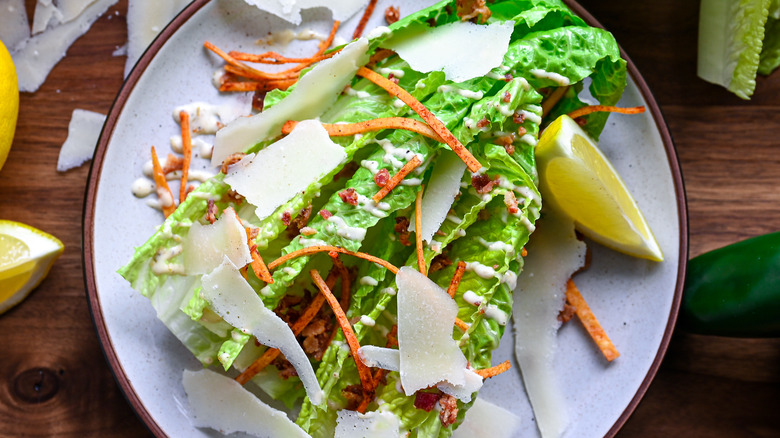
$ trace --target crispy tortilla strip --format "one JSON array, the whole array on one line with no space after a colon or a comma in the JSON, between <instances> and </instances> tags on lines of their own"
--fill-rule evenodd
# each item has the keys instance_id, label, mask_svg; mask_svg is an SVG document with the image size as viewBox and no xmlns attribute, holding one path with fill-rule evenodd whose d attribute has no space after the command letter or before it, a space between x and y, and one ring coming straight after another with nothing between
<instances>
[{"instance_id":1,"label":"crispy tortilla strip","mask_svg":"<svg viewBox=\"0 0 780 438\"><path fill-rule=\"evenodd\" d=\"M405 90L390 80L368 68L364 67L360 67L357 72L357 75L365 78L383 88L391 94L399 99L415 111L422 119L428 123L431 127L446 143L467 165L472 172L476 172L483 166L479 162L462 144L443 123L420 102Z\"/></svg>"},{"instance_id":2,"label":"crispy tortilla strip","mask_svg":"<svg viewBox=\"0 0 780 438\"><path fill-rule=\"evenodd\" d=\"M378 257L365 253L352 251L338 247L326 245L318 245L304 248L294 251L282 256L268 264L268 269L274 269L288 260L305 255L310 255L321 252L331 252L331 251L354 256L359 257L380 265L386 268L395 274L397 274L399 269L390 263Z\"/></svg>"},{"instance_id":3,"label":"crispy tortilla strip","mask_svg":"<svg viewBox=\"0 0 780 438\"><path fill-rule=\"evenodd\" d=\"M622 107L598 105L589 105L570 112L568 116L573 119L579 118L595 112L611 112L625 114L637 114L645 112L645 106L629 107Z\"/></svg>"},{"instance_id":4,"label":"crispy tortilla strip","mask_svg":"<svg viewBox=\"0 0 780 438\"><path fill-rule=\"evenodd\" d=\"M575 307L577 316L585 328L588 333L601 351L607 361L611 361L619 357L619 353L614 345L611 341L584 299L572 279L569 279L567 283L566 296L568 302Z\"/></svg>"},{"instance_id":5,"label":"crispy tortilla strip","mask_svg":"<svg viewBox=\"0 0 780 438\"><path fill-rule=\"evenodd\" d=\"M385 186L381 187L379 191L374 195L372 196L372 200L378 203L397 186L398 186L408 174L422 163L420 159L415 155L412 159L407 162L397 173L392 176Z\"/></svg>"},{"instance_id":6,"label":"crispy tortilla strip","mask_svg":"<svg viewBox=\"0 0 780 438\"><path fill-rule=\"evenodd\" d=\"M428 125L417 120L401 117L390 117L386 118L378 118L356 123L346 124L321 124L330 136L347 136L386 129L402 129L418 133L439 142L443 143L441 137ZM292 131L299 122L290 120L286 122L282 128L282 133L286 135Z\"/></svg>"}]
</instances>

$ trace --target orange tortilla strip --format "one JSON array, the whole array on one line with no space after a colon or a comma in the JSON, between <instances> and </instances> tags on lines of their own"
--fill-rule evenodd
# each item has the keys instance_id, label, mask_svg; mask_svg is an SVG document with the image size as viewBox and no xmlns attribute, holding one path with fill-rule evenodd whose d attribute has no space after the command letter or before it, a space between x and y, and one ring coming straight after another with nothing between
<instances>
[{"instance_id":1,"label":"orange tortilla strip","mask_svg":"<svg viewBox=\"0 0 780 438\"><path fill-rule=\"evenodd\" d=\"M566 296L568 302L575 307L577 316L606 359L610 362L620 356L616 348L607 335L573 281L570 278L567 283Z\"/></svg>"},{"instance_id":2,"label":"orange tortilla strip","mask_svg":"<svg viewBox=\"0 0 780 438\"><path fill-rule=\"evenodd\" d=\"M352 38L353 40L361 37L366 25L372 14L376 6L377 0L370 0L357 26L353 33Z\"/></svg>"},{"instance_id":3,"label":"orange tortilla strip","mask_svg":"<svg viewBox=\"0 0 780 438\"><path fill-rule=\"evenodd\" d=\"M557 88L548 96L543 100L542 105L542 117L545 117L560 100L564 96L567 91L569 87L567 86Z\"/></svg>"},{"instance_id":4,"label":"orange tortilla strip","mask_svg":"<svg viewBox=\"0 0 780 438\"><path fill-rule=\"evenodd\" d=\"M511 365L509 360L502 363L492 367L479 370L475 370L475 373L479 375L484 379L493 377L498 375L510 369Z\"/></svg>"},{"instance_id":5,"label":"orange tortilla strip","mask_svg":"<svg viewBox=\"0 0 780 438\"><path fill-rule=\"evenodd\" d=\"M441 138L430 126L417 120L403 117L390 117L384 118L373 119L361 122L348 124L321 124L330 136L347 136L386 129L401 129L415 132L439 142L444 142ZM296 127L299 121L286 121L282 128L282 134L289 134Z\"/></svg>"},{"instance_id":6,"label":"orange tortilla strip","mask_svg":"<svg viewBox=\"0 0 780 438\"><path fill-rule=\"evenodd\" d=\"M422 236L421 230L422 224L422 196L424 187L421 187L416 196L415 205L415 229L416 251L419 272L427 277L427 270L424 255Z\"/></svg>"},{"instance_id":7,"label":"orange tortilla strip","mask_svg":"<svg viewBox=\"0 0 780 438\"><path fill-rule=\"evenodd\" d=\"M372 395L375 388L373 377L369 368L358 358L358 352L360 345L350 323L349 322L344 311L335 296L333 295L328 286L317 271L312 268L310 274L315 284L320 290L322 295L324 295L333 312L336 316L338 322L341 327L357 367L358 372L364 392L364 397Z\"/></svg>"},{"instance_id":8,"label":"orange tortilla strip","mask_svg":"<svg viewBox=\"0 0 780 438\"><path fill-rule=\"evenodd\" d=\"M401 183L404 178L413 170L421 164L420 159L415 155L412 159L407 162L397 173L393 175L386 185L380 188L380 190L371 198L375 202L379 202L397 186Z\"/></svg>"},{"instance_id":9,"label":"orange tortilla strip","mask_svg":"<svg viewBox=\"0 0 780 438\"><path fill-rule=\"evenodd\" d=\"M469 169L473 172L477 172L482 166L479 162L462 144L443 123L420 102L405 90L390 80L368 68L364 67L360 67L357 72L357 75L365 78L388 91L389 93L402 101L416 112L422 119L428 123L431 127L445 142L466 164Z\"/></svg>"},{"instance_id":10,"label":"orange tortilla strip","mask_svg":"<svg viewBox=\"0 0 780 438\"><path fill-rule=\"evenodd\" d=\"M454 298L461 280L465 271L466 265L465 261L459 261L454 274L447 291L450 296Z\"/></svg>"},{"instance_id":11,"label":"orange tortilla strip","mask_svg":"<svg viewBox=\"0 0 780 438\"><path fill-rule=\"evenodd\" d=\"M372 255L360 252L356 252L338 247L326 245L318 245L304 248L297 250L282 256L268 264L268 269L274 269L289 260L300 256L313 254L321 252L331 252L331 251L354 256L359 257L380 265L386 268L395 274L397 274L399 269L390 263L382 259Z\"/></svg>"},{"instance_id":12,"label":"orange tortilla strip","mask_svg":"<svg viewBox=\"0 0 780 438\"><path fill-rule=\"evenodd\" d=\"M160 163L154 146L152 146L151 150L154 180L157 187L158 196L162 210L166 218L175 211L176 207L173 196ZM161 191L165 195L167 192L167 195L170 199L170 204L168 204L162 199L164 196L160 196Z\"/></svg>"},{"instance_id":13,"label":"orange tortilla strip","mask_svg":"<svg viewBox=\"0 0 780 438\"><path fill-rule=\"evenodd\" d=\"M192 153L192 147L191 134L189 122L189 113L185 111L180 112L181 127L182 143L184 159L182 167L182 172L180 190L180 204L183 203L187 195L187 188L188 176Z\"/></svg>"},{"instance_id":14,"label":"orange tortilla strip","mask_svg":"<svg viewBox=\"0 0 780 438\"><path fill-rule=\"evenodd\" d=\"M595 112L610 112L626 114L637 114L645 112L645 106L629 107L624 108L620 107L599 105L590 105L575 110L569 113L568 116L573 119L585 116Z\"/></svg>"}]
</instances>

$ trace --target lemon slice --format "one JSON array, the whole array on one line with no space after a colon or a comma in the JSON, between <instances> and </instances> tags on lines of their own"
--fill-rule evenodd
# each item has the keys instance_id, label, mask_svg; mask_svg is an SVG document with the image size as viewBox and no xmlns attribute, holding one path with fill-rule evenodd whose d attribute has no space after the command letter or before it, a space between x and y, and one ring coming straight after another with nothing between
<instances>
[{"instance_id":1,"label":"lemon slice","mask_svg":"<svg viewBox=\"0 0 780 438\"><path fill-rule=\"evenodd\" d=\"M12 221L0 220L0 314L22 301L46 276L54 262L64 250L62 242L53 236L27 225Z\"/></svg>"},{"instance_id":2,"label":"lemon slice","mask_svg":"<svg viewBox=\"0 0 780 438\"><path fill-rule=\"evenodd\" d=\"M535 151L540 180L540 188L544 200L553 208L569 216L575 223L576 228L586 236L606 246L626 254L656 261L663 261L663 255L651 230L631 194L617 172L595 143L576 122L567 116L561 116L545 129Z\"/></svg>"}]
</instances>

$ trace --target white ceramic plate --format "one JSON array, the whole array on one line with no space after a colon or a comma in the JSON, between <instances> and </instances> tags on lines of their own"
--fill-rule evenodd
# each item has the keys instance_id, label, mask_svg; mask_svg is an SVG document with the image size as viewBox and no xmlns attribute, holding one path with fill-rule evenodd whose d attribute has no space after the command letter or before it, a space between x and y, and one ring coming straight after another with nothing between
<instances>
[{"instance_id":1,"label":"white ceramic plate","mask_svg":"<svg viewBox=\"0 0 780 438\"><path fill-rule=\"evenodd\" d=\"M131 194L131 183L140 176L143 163L149 159L149 147L155 144L161 157L168 154L169 137L178 134L178 125L171 119L174 107L194 101L217 103L236 98L218 94L210 79L223 62L202 48L206 39L223 48L252 51L259 36L292 26L239 0L198 1L189 6L161 35L138 64L123 87L109 115L94 158L85 207L84 245L87 288L96 328L110 364L123 390L139 416L157 436L214 436L214 431L194 428L189 422L181 378L183 369L200 369L200 364L158 320L148 300L136 293L116 272L162 221L161 215ZM687 222L680 170L668 131L652 96L631 62L631 78L620 106L646 105L649 111L642 115L611 117L599 143L626 181L654 231L667 260L659 264L627 257L593 244L593 264L586 273L578 277L578 284L622 355L608 365L576 321L562 327L556 365L572 421L566 437L613 436L634 409L655 374L668 343L677 313L687 257ZM493 362L511 359L514 370L487 382L479 395L518 414L523 419L522 437L539 436L512 352L512 331L509 327ZM303 27L327 34L332 24L328 10L305 11ZM388 5L400 5L403 15L420 7L418 2L380 1L368 30L383 23L382 13ZM349 39L359 17L343 22L340 34ZM571 7L593 25L599 24L575 3ZM314 43L294 42L289 49L306 44L310 52Z\"/></svg>"}]
</instances>

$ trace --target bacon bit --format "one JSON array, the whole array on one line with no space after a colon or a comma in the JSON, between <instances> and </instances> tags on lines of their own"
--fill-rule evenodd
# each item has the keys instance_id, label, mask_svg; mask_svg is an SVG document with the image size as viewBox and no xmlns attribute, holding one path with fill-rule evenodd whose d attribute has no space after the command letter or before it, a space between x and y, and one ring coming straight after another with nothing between
<instances>
[{"instance_id":1,"label":"bacon bit","mask_svg":"<svg viewBox=\"0 0 780 438\"><path fill-rule=\"evenodd\" d=\"M358 206L358 195L354 188L348 188L338 193L339 198L340 197L342 201L353 206Z\"/></svg>"},{"instance_id":2,"label":"bacon bit","mask_svg":"<svg viewBox=\"0 0 780 438\"><path fill-rule=\"evenodd\" d=\"M483 128L489 125L490 123L490 122L487 118L483 118L477 122L476 126L479 128Z\"/></svg>"},{"instance_id":3,"label":"bacon bit","mask_svg":"<svg viewBox=\"0 0 780 438\"><path fill-rule=\"evenodd\" d=\"M319 215L325 220L329 220L328 219L333 216L333 214L329 211L325 209L323 209L319 211Z\"/></svg>"},{"instance_id":4,"label":"bacon bit","mask_svg":"<svg viewBox=\"0 0 780 438\"><path fill-rule=\"evenodd\" d=\"M403 246L410 246L411 244L409 238L410 232L408 229L410 222L407 217L396 217L395 219L396 223L394 227L395 232L399 233L399 240Z\"/></svg>"},{"instance_id":5,"label":"bacon bit","mask_svg":"<svg viewBox=\"0 0 780 438\"><path fill-rule=\"evenodd\" d=\"M472 20L483 25L492 14L490 10L486 5L484 0L457 0L456 4L458 17L463 21Z\"/></svg>"},{"instance_id":6,"label":"bacon bit","mask_svg":"<svg viewBox=\"0 0 780 438\"><path fill-rule=\"evenodd\" d=\"M274 269L289 260L300 256L309 255L321 252L328 252L332 251L344 254L355 256L372 262L380 265L390 270L393 274L397 274L399 270L397 267L382 259L366 253L352 251L338 247L326 245L315 245L297 250L284 255L275 260L268 265L268 269Z\"/></svg>"},{"instance_id":7,"label":"bacon bit","mask_svg":"<svg viewBox=\"0 0 780 438\"><path fill-rule=\"evenodd\" d=\"M519 124L520 124L524 123L525 119L525 113L519 112L515 112L513 115L513 119L514 123ZM522 135L524 134L519 134Z\"/></svg>"},{"instance_id":8,"label":"bacon bit","mask_svg":"<svg viewBox=\"0 0 780 438\"><path fill-rule=\"evenodd\" d=\"M327 341L329 329L327 319L318 319L311 322L301 333L304 338L302 345L305 353L314 356L316 360L316 356L323 351L322 345Z\"/></svg>"},{"instance_id":9,"label":"bacon bit","mask_svg":"<svg viewBox=\"0 0 780 438\"><path fill-rule=\"evenodd\" d=\"M390 177L387 168L382 168L384 169L381 169L376 173L374 177L374 181L377 186L382 187L386 186L388 182Z\"/></svg>"},{"instance_id":10,"label":"bacon bit","mask_svg":"<svg viewBox=\"0 0 780 438\"><path fill-rule=\"evenodd\" d=\"M279 377L285 380L289 379L289 378L298 376L297 372L294 367L285 357L281 356L282 357L276 357L272 364L279 370Z\"/></svg>"},{"instance_id":11,"label":"bacon bit","mask_svg":"<svg viewBox=\"0 0 780 438\"><path fill-rule=\"evenodd\" d=\"M447 291L450 296L454 298L466 268L466 263L463 261L459 261L457 265L456 269Z\"/></svg>"},{"instance_id":12,"label":"bacon bit","mask_svg":"<svg viewBox=\"0 0 780 438\"><path fill-rule=\"evenodd\" d=\"M594 105L590 105L574 110L568 114L570 118L575 119L588 115L594 112L610 112L626 114L637 114L645 112L645 107L643 106L624 108L612 106Z\"/></svg>"},{"instance_id":13,"label":"bacon bit","mask_svg":"<svg viewBox=\"0 0 780 438\"><path fill-rule=\"evenodd\" d=\"M478 175L472 176L472 185L475 189L477 193L481 194L485 194L490 192L495 184L498 182L498 177L492 179L486 174L480 174Z\"/></svg>"},{"instance_id":14,"label":"bacon bit","mask_svg":"<svg viewBox=\"0 0 780 438\"><path fill-rule=\"evenodd\" d=\"M610 362L620 356L614 344L613 344L584 299L571 278L567 281L566 297L568 302L575 307L577 316L606 359Z\"/></svg>"},{"instance_id":15,"label":"bacon bit","mask_svg":"<svg viewBox=\"0 0 780 438\"><path fill-rule=\"evenodd\" d=\"M506 73L503 80L508 83L509 82L513 80L513 75L509 73Z\"/></svg>"},{"instance_id":16,"label":"bacon bit","mask_svg":"<svg viewBox=\"0 0 780 438\"><path fill-rule=\"evenodd\" d=\"M527 134L527 132L526 128L522 127L519 127L517 132L518 136L522 136L521 137Z\"/></svg>"},{"instance_id":17,"label":"bacon bit","mask_svg":"<svg viewBox=\"0 0 780 438\"><path fill-rule=\"evenodd\" d=\"M158 196L162 210L166 218L175 211L176 207L172 193L167 183L167 181L159 162L154 145L151 148L154 180L156 184ZM170 199L170 204L163 201L166 199Z\"/></svg>"},{"instance_id":18,"label":"bacon bit","mask_svg":"<svg viewBox=\"0 0 780 438\"><path fill-rule=\"evenodd\" d=\"M421 232L422 218L422 195L425 187L421 187L416 196L415 205L415 226L416 250L419 272L427 277L427 270L424 255L423 244Z\"/></svg>"},{"instance_id":19,"label":"bacon bit","mask_svg":"<svg viewBox=\"0 0 780 438\"><path fill-rule=\"evenodd\" d=\"M479 375L485 379L494 377L510 369L511 365L509 359L495 366L479 370L475 370L475 373Z\"/></svg>"},{"instance_id":20,"label":"bacon bit","mask_svg":"<svg viewBox=\"0 0 780 438\"><path fill-rule=\"evenodd\" d=\"M379 49L371 56L367 65L373 65L381 61L390 57L391 56L396 55L394 51L387 49Z\"/></svg>"},{"instance_id":21,"label":"bacon bit","mask_svg":"<svg viewBox=\"0 0 780 438\"><path fill-rule=\"evenodd\" d=\"M515 214L519 212L518 202L514 193L515 192L506 192L504 196L504 202L506 206L509 213L511 214Z\"/></svg>"},{"instance_id":22,"label":"bacon bit","mask_svg":"<svg viewBox=\"0 0 780 438\"><path fill-rule=\"evenodd\" d=\"M434 409L436 404L442 396L442 394L437 392L428 392L416 391L415 396L414 407L425 411L429 412Z\"/></svg>"},{"instance_id":23,"label":"bacon bit","mask_svg":"<svg viewBox=\"0 0 780 438\"><path fill-rule=\"evenodd\" d=\"M396 174L392 176L386 185L381 188L372 198L373 201L378 203L398 185L408 174L422 163L416 154L412 159L407 162Z\"/></svg>"},{"instance_id":24,"label":"bacon bit","mask_svg":"<svg viewBox=\"0 0 780 438\"><path fill-rule=\"evenodd\" d=\"M396 22L400 19L400 12L399 7L395 6L390 6L385 10L384 17L387 24L392 24Z\"/></svg>"},{"instance_id":25,"label":"bacon bit","mask_svg":"<svg viewBox=\"0 0 780 438\"><path fill-rule=\"evenodd\" d=\"M306 227L307 224L312 212L313 208L311 202L307 206L300 210L298 214L291 222L287 228L287 233L288 237L293 238L300 233L302 228Z\"/></svg>"},{"instance_id":26,"label":"bacon bit","mask_svg":"<svg viewBox=\"0 0 780 438\"><path fill-rule=\"evenodd\" d=\"M373 12L376 6L377 0L370 0L356 28L353 33L352 38L353 40L361 37L365 27Z\"/></svg>"},{"instance_id":27,"label":"bacon bit","mask_svg":"<svg viewBox=\"0 0 780 438\"><path fill-rule=\"evenodd\" d=\"M503 102L508 103L511 101L512 97L510 92L506 91L503 96L502 98Z\"/></svg>"},{"instance_id":28,"label":"bacon bit","mask_svg":"<svg viewBox=\"0 0 780 438\"><path fill-rule=\"evenodd\" d=\"M206 216L206 220L207 220L212 224L216 222L216 215L218 211L218 209L214 201L212 200L208 200L208 204Z\"/></svg>"},{"instance_id":29,"label":"bacon bit","mask_svg":"<svg viewBox=\"0 0 780 438\"><path fill-rule=\"evenodd\" d=\"M279 349L273 348L269 348L243 372L234 379L238 382L243 385L275 360L280 353ZM290 328L296 336L307 326L320 310L325 302L325 297L321 294L317 294L312 301L295 323Z\"/></svg>"},{"instance_id":30,"label":"bacon bit","mask_svg":"<svg viewBox=\"0 0 780 438\"><path fill-rule=\"evenodd\" d=\"M526 257L528 254L528 252L524 246L521 250L521 257Z\"/></svg>"},{"instance_id":31,"label":"bacon bit","mask_svg":"<svg viewBox=\"0 0 780 438\"><path fill-rule=\"evenodd\" d=\"M366 407L362 409L364 413L370 399L366 397L361 385L357 384L358 385L349 385L340 391L347 402L345 409L356 411L360 412L360 407L365 403Z\"/></svg>"},{"instance_id":32,"label":"bacon bit","mask_svg":"<svg viewBox=\"0 0 780 438\"><path fill-rule=\"evenodd\" d=\"M428 272L435 272L445 268L449 266L453 263L446 254L442 253L435 256L432 260L431 265Z\"/></svg>"},{"instance_id":33,"label":"bacon bit","mask_svg":"<svg viewBox=\"0 0 780 438\"><path fill-rule=\"evenodd\" d=\"M508 155L513 155L515 151L515 147L514 144L511 143L509 144L504 145L504 147Z\"/></svg>"},{"instance_id":34,"label":"bacon bit","mask_svg":"<svg viewBox=\"0 0 780 438\"><path fill-rule=\"evenodd\" d=\"M542 117L546 117L549 113L555 106L565 94L569 88L568 86L564 86L555 89L550 95L546 97L542 103Z\"/></svg>"},{"instance_id":35,"label":"bacon bit","mask_svg":"<svg viewBox=\"0 0 780 438\"><path fill-rule=\"evenodd\" d=\"M288 211L284 211L281 216L282 223L286 226L289 226L291 222L291 213Z\"/></svg>"},{"instance_id":36,"label":"bacon bit","mask_svg":"<svg viewBox=\"0 0 780 438\"><path fill-rule=\"evenodd\" d=\"M240 152L239 153L235 153L228 156L223 162L220 171L226 175L230 166L240 161L247 154Z\"/></svg>"},{"instance_id":37,"label":"bacon bit","mask_svg":"<svg viewBox=\"0 0 780 438\"><path fill-rule=\"evenodd\" d=\"M395 84L399 84L400 80L396 77L395 77L393 73L389 73L387 78Z\"/></svg>"},{"instance_id":38,"label":"bacon bit","mask_svg":"<svg viewBox=\"0 0 780 438\"><path fill-rule=\"evenodd\" d=\"M444 142L440 136L428 125L422 122L413 119L401 117L389 117L367 120L362 122L347 124L322 124L329 136L348 136L386 129L401 129L415 132L432 139L440 143ZM296 127L299 122L291 120L285 123L282 128L282 134L288 135Z\"/></svg>"},{"instance_id":39,"label":"bacon bit","mask_svg":"<svg viewBox=\"0 0 780 438\"><path fill-rule=\"evenodd\" d=\"M509 133L508 135L505 135L497 138L496 142L500 145L504 146L505 149L511 146L513 146L513 144L517 136L513 133Z\"/></svg>"},{"instance_id":40,"label":"bacon bit","mask_svg":"<svg viewBox=\"0 0 780 438\"><path fill-rule=\"evenodd\" d=\"M563 324L564 324L570 321L572 317L576 314L576 308L567 302L565 302L563 309L559 313L557 319Z\"/></svg>"},{"instance_id":41,"label":"bacon bit","mask_svg":"<svg viewBox=\"0 0 780 438\"><path fill-rule=\"evenodd\" d=\"M439 416L442 426L446 428L450 426L456 422L458 413L457 400L454 396L446 394L439 399L439 403L441 410Z\"/></svg>"},{"instance_id":42,"label":"bacon bit","mask_svg":"<svg viewBox=\"0 0 780 438\"><path fill-rule=\"evenodd\" d=\"M335 296L331 293L330 289L316 269L311 269L310 274L314 282L326 299L334 313L344 335L346 341L349 346L356 365L365 396L373 395L375 388L373 378L369 369L358 357L358 352L360 345L358 340L343 310Z\"/></svg>"},{"instance_id":43,"label":"bacon bit","mask_svg":"<svg viewBox=\"0 0 780 438\"><path fill-rule=\"evenodd\" d=\"M440 120L434 115L419 101L401 87L379 74L365 67L360 67L356 75L364 77L387 91L392 95L398 98L415 111L446 143L467 165L472 172L478 171L482 166L479 162L462 144Z\"/></svg>"}]
</instances>

